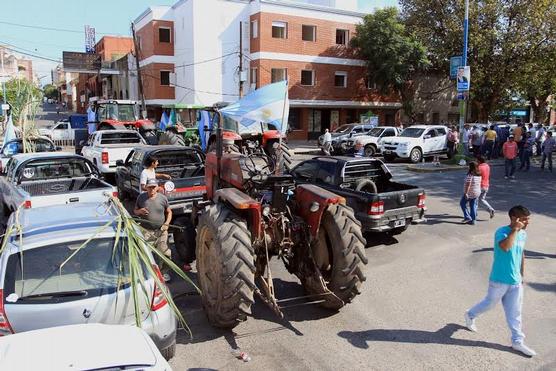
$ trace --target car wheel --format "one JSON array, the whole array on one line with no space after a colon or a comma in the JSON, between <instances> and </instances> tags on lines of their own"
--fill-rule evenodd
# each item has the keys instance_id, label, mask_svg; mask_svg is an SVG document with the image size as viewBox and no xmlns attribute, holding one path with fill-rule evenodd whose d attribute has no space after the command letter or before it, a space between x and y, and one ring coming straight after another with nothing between
<instances>
[{"instance_id":1,"label":"car wheel","mask_svg":"<svg viewBox=\"0 0 556 371\"><path fill-rule=\"evenodd\" d=\"M376 153L376 148L372 145L367 145L366 147L365 145L364 151L365 157L373 157Z\"/></svg>"},{"instance_id":2,"label":"car wheel","mask_svg":"<svg viewBox=\"0 0 556 371\"><path fill-rule=\"evenodd\" d=\"M422 161L423 156L422 152L419 148L415 148L411 150L410 155L410 161L413 163L418 163Z\"/></svg>"}]
</instances>

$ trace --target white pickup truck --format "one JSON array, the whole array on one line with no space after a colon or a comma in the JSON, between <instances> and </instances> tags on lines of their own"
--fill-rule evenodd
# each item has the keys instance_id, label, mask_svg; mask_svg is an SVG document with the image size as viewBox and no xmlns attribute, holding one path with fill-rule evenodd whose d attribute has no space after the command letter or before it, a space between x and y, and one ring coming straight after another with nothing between
<instances>
[{"instance_id":1,"label":"white pickup truck","mask_svg":"<svg viewBox=\"0 0 556 371\"><path fill-rule=\"evenodd\" d=\"M388 126L382 127L375 127L365 134L357 137L356 139L350 139L347 144L350 149L354 146L356 140L362 144L364 148L365 157L372 157L382 152L382 145L383 139L400 135L402 131L400 128Z\"/></svg>"},{"instance_id":2,"label":"white pickup truck","mask_svg":"<svg viewBox=\"0 0 556 371\"><path fill-rule=\"evenodd\" d=\"M102 174L115 173L117 167L116 162L119 160L125 160L133 148L146 144L145 140L137 131L131 130L102 130L91 134L87 143L81 150L82 155L89 160L96 166Z\"/></svg>"},{"instance_id":3,"label":"white pickup truck","mask_svg":"<svg viewBox=\"0 0 556 371\"><path fill-rule=\"evenodd\" d=\"M54 141L75 140L75 133L74 129L70 125L69 119L63 119L53 124L55 125L50 125L39 129L40 135L45 136L49 138Z\"/></svg>"},{"instance_id":4,"label":"white pickup truck","mask_svg":"<svg viewBox=\"0 0 556 371\"><path fill-rule=\"evenodd\" d=\"M397 158L408 159L413 163L419 163L424 157L438 155L447 153L447 137L448 129L446 126L434 125L415 125L405 129L400 135L392 138L384 139L382 143L384 158L387 161L392 161Z\"/></svg>"},{"instance_id":5,"label":"white pickup truck","mask_svg":"<svg viewBox=\"0 0 556 371\"><path fill-rule=\"evenodd\" d=\"M8 163L5 176L0 177L0 210L6 218L21 205L25 208L32 208L83 202L105 202L107 194L117 195L116 188L100 179L100 175L97 168L88 160L76 154L60 152L38 153L21 154L13 156Z\"/></svg>"}]
</instances>

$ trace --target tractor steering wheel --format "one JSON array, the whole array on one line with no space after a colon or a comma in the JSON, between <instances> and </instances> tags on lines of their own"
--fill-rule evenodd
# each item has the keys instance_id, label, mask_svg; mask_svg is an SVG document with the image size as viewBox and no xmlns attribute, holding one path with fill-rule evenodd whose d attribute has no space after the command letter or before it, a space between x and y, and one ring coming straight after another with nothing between
<instances>
[{"instance_id":1,"label":"tractor steering wheel","mask_svg":"<svg viewBox=\"0 0 556 371\"><path fill-rule=\"evenodd\" d=\"M262 181L264 176L270 174L273 166L273 162L271 158L265 154L261 153L253 153L246 156L245 162L245 166L251 178L249 179L252 181ZM259 158L264 161L264 164L260 169L254 161ZM256 176L259 179L255 179Z\"/></svg>"}]
</instances>

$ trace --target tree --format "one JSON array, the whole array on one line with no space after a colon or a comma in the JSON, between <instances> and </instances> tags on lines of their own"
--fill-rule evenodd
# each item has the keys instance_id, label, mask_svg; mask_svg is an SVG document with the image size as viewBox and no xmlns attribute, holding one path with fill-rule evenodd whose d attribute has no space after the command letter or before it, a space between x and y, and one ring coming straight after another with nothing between
<instances>
[{"instance_id":1,"label":"tree","mask_svg":"<svg viewBox=\"0 0 556 371\"><path fill-rule=\"evenodd\" d=\"M45 85L43 89L44 96L48 97L46 98L57 99L58 97L58 90L56 86L51 84L47 84L49 85Z\"/></svg>"},{"instance_id":2,"label":"tree","mask_svg":"<svg viewBox=\"0 0 556 371\"><path fill-rule=\"evenodd\" d=\"M472 0L470 4L469 21L469 40L468 63L471 67L471 98L472 107L480 121L486 121L494 113L521 91L520 83L525 74L533 70L529 65L535 58L539 58L539 52L556 41L556 3L552 0ZM407 28L416 34L431 52L430 57L433 68L448 73L450 56L461 55L463 31L464 1L460 0L400 0L401 13Z\"/></svg>"},{"instance_id":3,"label":"tree","mask_svg":"<svg viewBox=\"0 0 556 371\"><path fill-rule=\"evenodd\" d=\"M33 118L42 99L42 92L37 86L25 79L21 78L13 78L5 83L7 103L10 103L12 118L15 125L25 126L25 124L28 120Z\"/></svg>"},{"instance_id":4,"label":"tree","mask_svg":"<svg viewBox=\"0 0 556 371\"><path fill-rule=\"evenodd\" d=\"M382 93L391 93L392 91L400 96L405 113L409 116L413 116L413 106L414 88L413 79L419 73L424 71L429 64L426 48L412 33L408 31L402 22L397 9L393 7L387 7L365 16L363 23L357 26L356 35L351 42L352 46L357 49L358 56L366 61L368 72L368 78L371 83L375 83Z\"/></svg>"}]
</instances>

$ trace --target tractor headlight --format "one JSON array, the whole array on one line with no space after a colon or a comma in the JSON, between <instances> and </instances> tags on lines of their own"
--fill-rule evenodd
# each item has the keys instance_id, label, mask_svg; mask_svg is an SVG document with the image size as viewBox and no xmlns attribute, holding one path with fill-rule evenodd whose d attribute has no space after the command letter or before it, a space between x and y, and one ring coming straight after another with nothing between
<instances>
[{"instance_id":1,"label":"tractor headlight","mask_svg":"<svg viewBox=\"0 0 556 371\"><path fill-rule=\"evenodd\" d=\"M320 204L316 202L313 202L310 207L310 212L317 212L320 208Z\"/></svg>"},{"instance_id":2,"label":"tractor headlight","mask_svg":"<svg viewBox=\"0 0 556 371\"><path fill-rule=\"evenodd\" d=\"M264 208L263 206L262 214L263 216L267 217L271 214L270 213L271 210L269 206L265 206Z\"/></svg>"}]
</instances>

